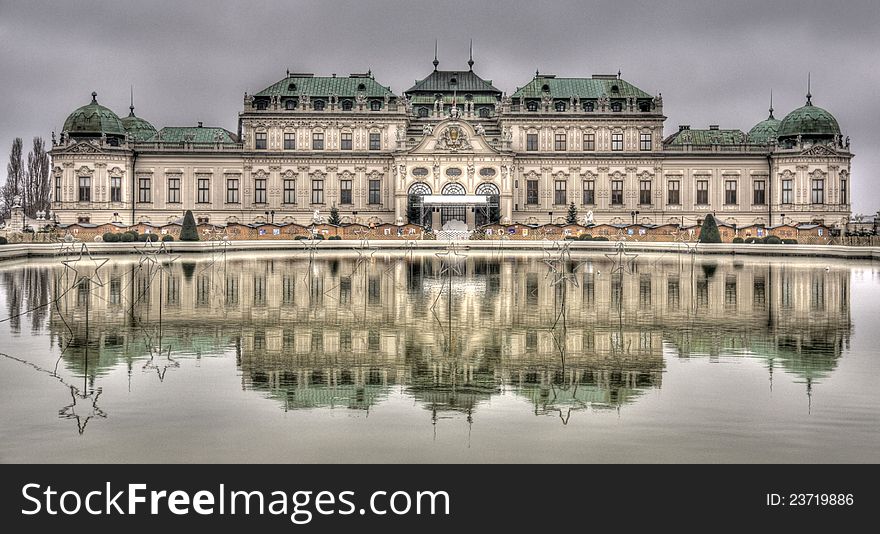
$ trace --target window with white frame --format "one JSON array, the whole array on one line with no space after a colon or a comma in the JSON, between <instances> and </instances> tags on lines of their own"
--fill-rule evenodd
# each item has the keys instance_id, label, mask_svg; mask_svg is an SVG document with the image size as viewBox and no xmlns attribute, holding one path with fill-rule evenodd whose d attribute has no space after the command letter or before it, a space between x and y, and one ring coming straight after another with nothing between
<instances>
[{"instance_id":1,"label":"window with white frame","mask_svg":"<svg viewBox=\"0 0 880 534\"><path fill-rule=\"evenodd\" d=\"M623 133L617 132L619 133L612 133L611 140L611 147L612 151L623 151Z\"/></svg>"}]
</instances>

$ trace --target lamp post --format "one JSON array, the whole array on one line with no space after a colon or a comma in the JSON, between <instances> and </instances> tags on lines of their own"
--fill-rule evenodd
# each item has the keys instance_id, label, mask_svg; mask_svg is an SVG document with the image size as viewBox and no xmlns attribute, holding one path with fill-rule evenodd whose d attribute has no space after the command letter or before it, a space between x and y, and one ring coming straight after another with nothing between
<instances>
[{"instance_id":1,"label":"lamp post","mask_svg":"<svg viewBox=\"0 0 880 534\"><path fill-rule=\"evenodd\" d=\"M631 211L632 223L633 224L635 224L636 215L637 216L641 213L637 210L633 210L635 211Z\"/></svg>"},{"instance_id":2,"label":"lamp post","mask_svg":"<svg viewBox=\"0 0 880 534\"><path fill-rule=\"evenodd\" d=\"M551 210L549 213L548 211L549 221L551 225L553 222L553 213Z\"/></svg>"},{"instance_id":3,"label":"lamp post","mask_svg":"<svg viewBox=\"0 0 880 534\"><path fill-rule=\"evenodd\" d=\"M781 215L781 224L784 225L785 225L785 215L783 212Z\"/></svg>"}]
</instances>

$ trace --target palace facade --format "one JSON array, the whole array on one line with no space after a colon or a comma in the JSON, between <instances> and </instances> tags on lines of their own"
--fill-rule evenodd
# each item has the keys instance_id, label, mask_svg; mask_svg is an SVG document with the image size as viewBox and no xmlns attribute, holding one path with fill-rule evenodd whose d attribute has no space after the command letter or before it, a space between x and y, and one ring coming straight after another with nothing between
<instances>
[{"instance_id":1,"label":"palace facade","mask_svg":"<svg viewBox=\"0 0 880 534\"><path fill-rule=\"evenodd\" d=\"M169 223L191 209L200 223L309 223L338 209L342 223L414 222L437 228L455 220L474 228L490 222L537 224L563 221L573 202L583 223L699 224L709 212L724 222L738 226L820 222L830 227L843 227L851 215L850 149L834 117L807 97L806 104L778 120L772 112L747 133L736 129L682 127L665 137L663 101L613 74L571 79L541 73L508 95L474 72L472 58L461 71L440 70L435 57L434 70L399 96L378 82L370 72L343 77L293 73L255 94L245 94L236 132L209 126L155 128L131 110L124 119L98 103L95 92L90 103L74 111L65 121L58 141L53 137L54 216L58 223Z\"/></svg>"}]
</instances>

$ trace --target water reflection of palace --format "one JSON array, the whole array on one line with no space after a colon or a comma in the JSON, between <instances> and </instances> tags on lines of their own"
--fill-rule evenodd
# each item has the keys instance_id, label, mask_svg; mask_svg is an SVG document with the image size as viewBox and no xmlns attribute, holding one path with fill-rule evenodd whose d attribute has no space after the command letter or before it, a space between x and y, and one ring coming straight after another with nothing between
<instances>
[{"instance_id":1,"label":"water reflection of palace","mask_svg":"<svg viewBox=\"0 0 880 534\"><path fill-rule=\"evenodd\" d=\"M472 255L458 260L450 281L444 260L434 255L367 254L325 258L303 254L287 256L184 257L161 269L149 262L114 261L101 268L101 281L83 281L68 289L54 270L41 271L60 301L50 309L50 328L59 346L74 341L63 357L71 370L97 375L121 361L153 360L167 348L176 357L235 350L244 387L263 391L289 409L317 407L370 408L399 388L435 414L446 411L472 414L477 406L503 390L530 400L537 414L582 407L617 407L662 384L664 342L681 357L744 353L766 358L769 371L780 368L809 384L833 372L850 334L850 271L818 264L667 255L639 257L631 266L599 254L557 261L553 257ZM85 343L87 302L89 311L89 343Z\"/></svg>"}]
</instances>

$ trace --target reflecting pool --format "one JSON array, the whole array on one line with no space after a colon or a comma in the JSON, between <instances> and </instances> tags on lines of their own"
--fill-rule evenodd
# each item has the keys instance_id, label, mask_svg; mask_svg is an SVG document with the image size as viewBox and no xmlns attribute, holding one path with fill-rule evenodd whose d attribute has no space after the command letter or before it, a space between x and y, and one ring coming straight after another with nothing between
<instances>
[{"instance_id":1,"label":"reflecting pool","mask_svg":"<svg viewBox=\"0 0 880 534\"><path fill-rule=\"evenodd\" d=\"M79 252L51 259L0 263L0 462L880 462L880 362L875 350L880 340L880 269L870 262L756 258L684 254L578 253L555 248L535 253L452 251L435 253L362 249L344 253L321 251L172 255L159 249L140 254L102 258Z\"/></svg>"}]
</instances>

